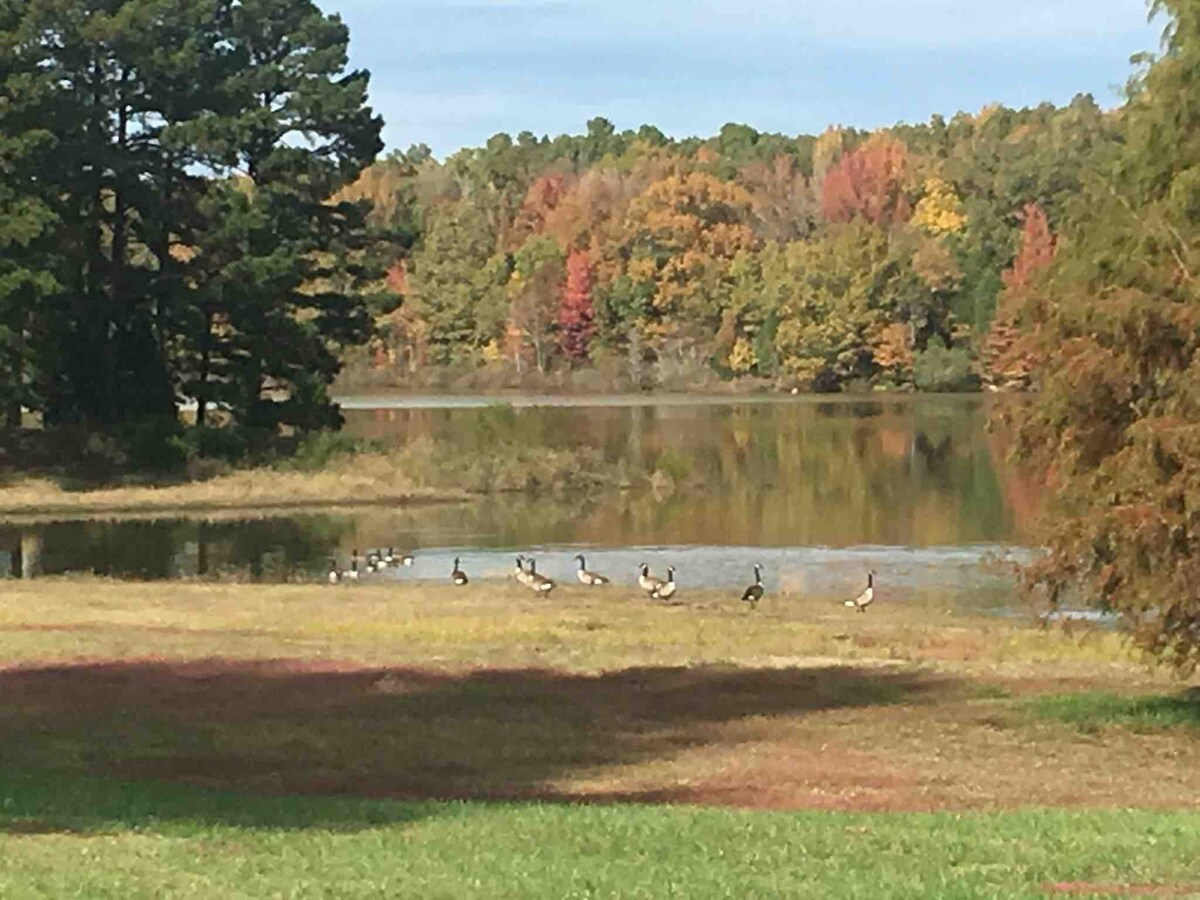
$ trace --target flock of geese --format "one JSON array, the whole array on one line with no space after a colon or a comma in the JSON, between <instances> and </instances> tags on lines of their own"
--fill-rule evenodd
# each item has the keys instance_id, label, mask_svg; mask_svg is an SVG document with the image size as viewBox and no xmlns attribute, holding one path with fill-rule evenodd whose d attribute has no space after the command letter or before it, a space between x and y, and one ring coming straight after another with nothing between
<instances>
[{"instance_id":1,"label":"flock of geese","mask_svg":"<svg viewBox=\"0 0 1200 900\"><path fill-rule=\"evenodd\" d=\"M384 550L370 550L364 559L357 549L353 549L349 569L340 569L335 558L330 557L329 564L328 580L330 584L337 584L347 581L357 581L364 574L373 574L392 567L411 567L415 559L411 553L396 554L394 547L389 547Z\"/></svg>"},{"instance_id":2,"label":"flock of geese","mask_svg":"<svg viewBox=\"0 0 1200 900\"><path fill-rule=\"evenodd\" d=\"M376 573L388 568L413 566L414 556L410 553L397 554L392 546L384 550L369 550L364 560L357 549L353 550L349 570L339 570L335 559L331 559L328 580L332 584L358 580L365 564L365 573ZM668 600L677 594L678 586L675 577L675 566L667 566L665 578L653 575L647 562L638 565L638 586L653 600ZM535 558L517 555L511 575L518 583L539 594L547 595L556 588L556 581L537 571ZM876 572L872 569L867 575L867 587L854 598L843 601L843 605L863 614L874 601ZM611 583L607 576L588 569L585 556L578 554L573 558L578 564L575 577L586 587L601 587ZM765 596L761 565L754 564L754 582L745 589L740 599L754 609ZM450 577L453 586L469 585L470 578L461 567L461 559L455 556Z\"/></svg>"}]
</instances>

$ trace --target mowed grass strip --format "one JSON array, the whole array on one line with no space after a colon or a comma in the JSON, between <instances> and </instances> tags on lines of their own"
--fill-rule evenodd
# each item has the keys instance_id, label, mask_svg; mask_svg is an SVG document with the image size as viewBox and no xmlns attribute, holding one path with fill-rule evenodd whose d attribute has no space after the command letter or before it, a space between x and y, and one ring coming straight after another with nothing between
<instances>
[{"instance_id":1,"label":"mowed grass strip","mask_svg":"<svg viewBox=\"0 0 1200 900\"><path fill-rule=\"evenodd\" d=\"M0 771L0 895L8 900L84 898L279 897L563 898L906 897L1044 897L1059 894L1184 896L1200 892L1200 813L1028 810L1005 813L937 814L781 813L675 807L403 802L294 797L264 798L154 784L23 776Z\"/></svg>"}]
</instances>

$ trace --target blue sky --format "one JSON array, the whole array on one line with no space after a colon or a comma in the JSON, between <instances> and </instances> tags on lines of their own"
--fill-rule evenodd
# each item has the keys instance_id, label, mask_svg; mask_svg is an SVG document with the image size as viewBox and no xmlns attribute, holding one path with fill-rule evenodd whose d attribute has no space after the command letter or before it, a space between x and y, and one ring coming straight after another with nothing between
<instances>
[{"instance_id":1,"label":"blue sky","mask_svg":"<svg viewBox=\"0 0 1200 900\"><path fill-rule=\"evenodd\" d=\"M546 133L581 132L590 117L603 114L623 130L649 122L676 136L713 134L727 121L743 122L762 130L814 134L830 124L875 127L979 108L992 100L1021 107L1047 100L1065 104L1077 92L1092 92L1104 106L1117 104L1132 53L1156 48L1160 24L1148 24L1141 0L630 0L316 0L325 11L341 13L351 29L351 62L372 72L372 103L384 116L389 150L424 141L440 156L481 143L497 131Z\"/></svg>"}]
</instances>

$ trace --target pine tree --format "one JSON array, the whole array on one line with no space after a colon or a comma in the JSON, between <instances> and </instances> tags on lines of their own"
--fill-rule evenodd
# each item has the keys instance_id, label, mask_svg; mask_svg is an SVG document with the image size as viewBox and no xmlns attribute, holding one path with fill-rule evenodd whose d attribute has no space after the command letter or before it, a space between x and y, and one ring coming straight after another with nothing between
<instances>
[{"instance_id":1,"label":"pine tree","mask_svg":"<svg viewBox=\"0 0 1200 900\"><path fill-rule=\"evenodd\" d=\"M52 86L37 65L38 58L18 30L23 5L21 0L0 0L0 421L12 428L21 426L22 408L41 409L37 386L41 378L39 353L42 328L37 316L40 304L58 289L53 232L55 224L53 181L39 177L54 146L54 136L46 126L52 104Z\"/></svg>"}]
</instances>

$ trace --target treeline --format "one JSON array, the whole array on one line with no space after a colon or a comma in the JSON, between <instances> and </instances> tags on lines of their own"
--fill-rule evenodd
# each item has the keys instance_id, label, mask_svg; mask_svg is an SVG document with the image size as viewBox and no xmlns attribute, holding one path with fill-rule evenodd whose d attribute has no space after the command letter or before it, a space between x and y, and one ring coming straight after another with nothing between
<instances>
[{"instance_id":1,"label":"treeline","mask_svg":"<svg viewBox=\"0 0 1200 900\"><path fill-rule=\"evenodd\" d=\"M937 390L969 388L983 378L1001 385L1027 383L1029 363L1004 310L1006 293L1018 292L1053 257L1054 235L1087 175L1119 149L1120 114L1103 112L1088 95L1066 106L1016 110L1001 107L872 132L833 127L819 136L790 137L732 124L710 139L671 140L652 126L620 133L602 117L590 121L584 136L500 135L440 162L422 145L374 164L342 197L372 200L376 225L401 236L402 259L389 272L395 306L383 316L371 358L387 377L417 380L439 370L596 370L627 386L693 387L713 377L760 379L766 384L822 391L872 386Z\"/></svg>"},{"instance_id":2,"label":"treeline","mask_svg":"<svg viewBox=\"0 0 1200 900\"><path fill-rule=\"evenodd\" d=\"M0 413L9 427L21 426L23 413L39 415L45 425L122 433L160 459L164 451L184 452L180 407L191 401L200 427L219 419L230 428L193 430L196 441L265 443L285 427L303 431L336 424L339 415L326 394L344 347L365 342L373 328L368 303L396 239L369 230L366 204L329 201L378 156L381 122L366 105L367 74L347 69L347 29L308 0L0 0Z\"/></svg>"}]
</instances>

